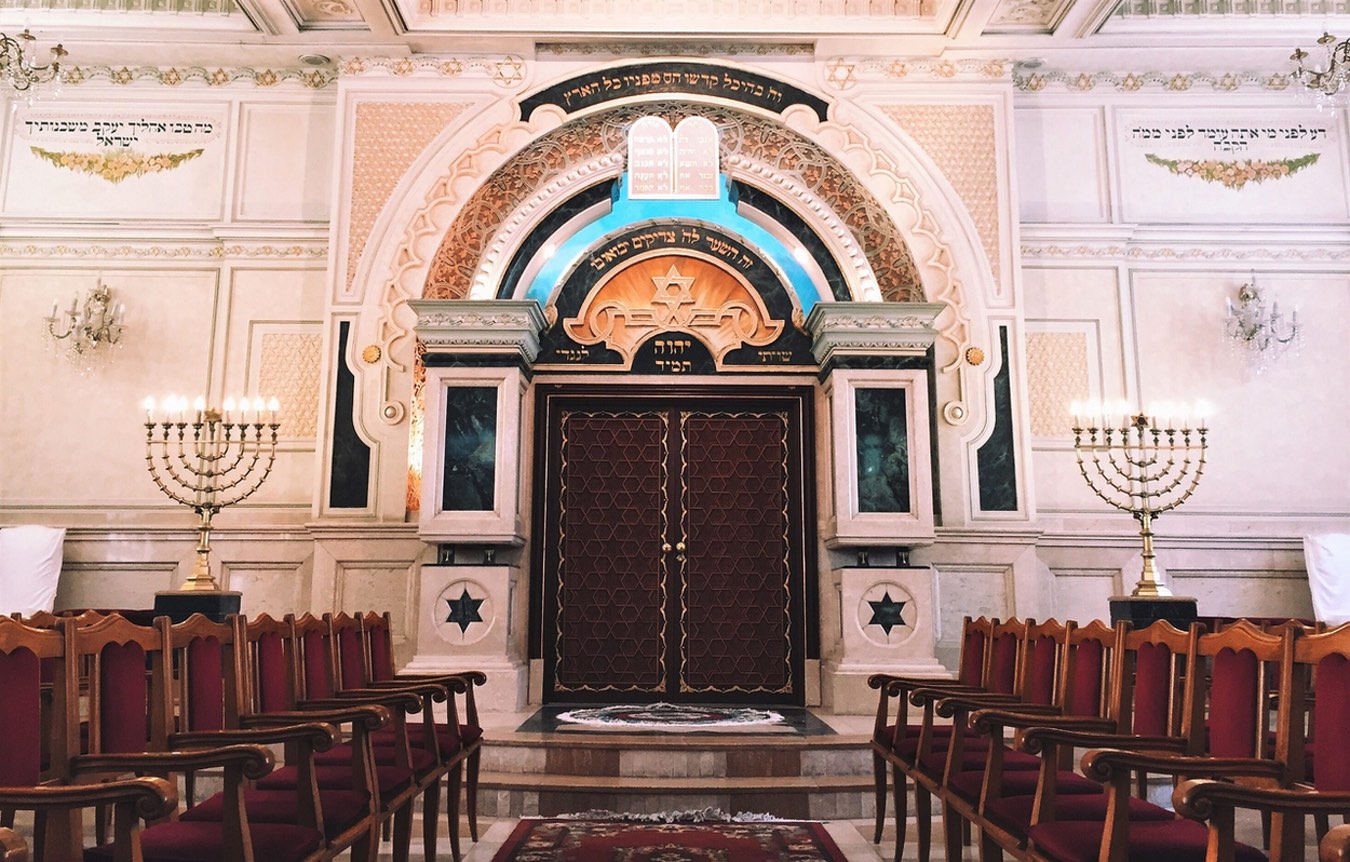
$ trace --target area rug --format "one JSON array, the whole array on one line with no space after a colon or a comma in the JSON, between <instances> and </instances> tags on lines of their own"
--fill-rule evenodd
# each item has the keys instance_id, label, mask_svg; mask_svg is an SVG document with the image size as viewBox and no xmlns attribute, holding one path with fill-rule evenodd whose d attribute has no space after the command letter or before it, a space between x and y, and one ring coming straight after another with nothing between
<instances>
[{"instance_id":1,"label":"area rug","mask_svg":"<svg viewBox=\"0 0 1350 862\"><path fill-rule=\"evenodd\" d=\"M492 862L846 862L843 854L820 822L797 821L696 823L648 823L604 820L522 819L496 854Z\"/></svg>"},{"instance_id":2,"label":"area rug","mask_svg":"<svg viewBox=\"0 0 1350 862\"><path fill-rule=\"evenodd\" d=\"M709 706L657 703L641 705L615 705L602 707L574 709L558 714L556 719L560 727L570 725L592 728L658 730L715 730L751 728L762 730L784 724L784 715L775 711L760 708Z\"/></svg>"}]
</instances>

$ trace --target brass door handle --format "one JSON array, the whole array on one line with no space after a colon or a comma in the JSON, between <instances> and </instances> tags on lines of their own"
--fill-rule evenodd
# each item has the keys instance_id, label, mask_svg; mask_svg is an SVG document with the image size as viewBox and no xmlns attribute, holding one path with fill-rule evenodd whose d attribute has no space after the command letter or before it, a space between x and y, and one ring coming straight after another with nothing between
<instances>
[{"instance_id":1,"label":"brass door handle","mask_svg":"<svg viewBox=\"0 0 1350 862\"><path fill-rule=\"evenodd\" d=\"M663 552L668 553L672 550L672 546L668 542L662 543L661 549Z\"/></svg>"},{"instance_id":2,"label":"brass door handle","mask_svg":"<svg viewBox=\"0 0 1350 862\"><path fill-rule=\"evenodd\" d=\"M681 553L685 552L686 548L685 543L681 541L677 543L675 547L676 551Z\"/></svg>"}]
</instances>

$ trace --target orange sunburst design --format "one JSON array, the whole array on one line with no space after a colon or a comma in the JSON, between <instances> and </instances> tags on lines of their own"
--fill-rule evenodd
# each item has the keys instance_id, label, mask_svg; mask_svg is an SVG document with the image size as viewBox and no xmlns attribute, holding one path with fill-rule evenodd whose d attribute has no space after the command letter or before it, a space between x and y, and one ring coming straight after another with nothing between
<instances>
[{"instance_id":1,"label":"orange sunburst design","mask_svg":"<svg viewBox=\"0 0 1350 862\"><path fill-rule=\"evenodd\" d=\"M622 355L625 366L630 366L636 347L655 334L673 332L687 333L704 343L720 368L724 354L745 344L764 347L778 338L785 324L772 318L758 292L743 277L700 255L662 253L636 261L595 286L580 307L577 316L563 320L564 332L582 346L602 343Z\"/></svg>"}]
</instances>

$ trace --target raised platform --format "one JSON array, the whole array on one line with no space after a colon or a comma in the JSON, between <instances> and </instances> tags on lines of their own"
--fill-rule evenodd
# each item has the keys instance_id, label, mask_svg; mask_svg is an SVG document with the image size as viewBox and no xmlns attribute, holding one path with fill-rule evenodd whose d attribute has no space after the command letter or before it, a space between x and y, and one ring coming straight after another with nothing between
<instances>
[{"instance_id":1,"label":"raised platform","mask_svg":"<svg viewBox=\"0 0 1350 862\"><path fill-rule=\"evenodd\" d=\"M729 812L756 812L797 819L859 819L873 816L875 805L868 735L859 731L866 720L855 716L854 725L841 728L844 732L817 734L775 733L632 733L575 730L547 733L488 728L480 778L480 814L492 817L548 816L594 809L641 813L714 807Z\"/></svg>"}]
</instances>

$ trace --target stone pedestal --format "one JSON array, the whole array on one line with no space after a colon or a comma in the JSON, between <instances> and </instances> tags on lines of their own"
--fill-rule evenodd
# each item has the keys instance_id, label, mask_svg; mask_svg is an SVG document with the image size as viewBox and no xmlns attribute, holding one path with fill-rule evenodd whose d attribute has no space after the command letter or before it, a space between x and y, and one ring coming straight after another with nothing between
<instances>
[{"instance_id":1,"label":"stone pedestal","mask_svg":"<svg viewBox=\"0 0 1350 862\"><path fill-rule=\"evenodd\" d=\"M479 670L487 675L487 684L474 692L480 711L521 711L527 703L528 672L523 657L527 597L517 588L520 570L512 566L477 565L424 565L421 570L421 587L415 659L404 669L414 673Z\"/></svg>"},{"instance_id":2,"label":"stone pedestal","mask_svg":"<svg viewBox=\"0 0 1350 862\"><path fill-rule=\"evenodd\" d=\"M867 678L874 673L951 678L951 674L935 659L936 621L932 570L927 566L844 568L831 571L837 615L841 629L836 650L824 660L822 670L822 701L826 708L838 713L866 714L875 710L879 694L867 686Z\"/></svg>"}]
</instances>

